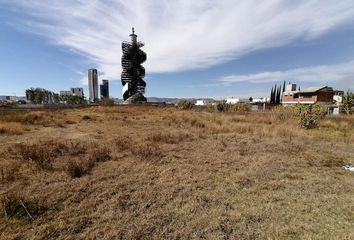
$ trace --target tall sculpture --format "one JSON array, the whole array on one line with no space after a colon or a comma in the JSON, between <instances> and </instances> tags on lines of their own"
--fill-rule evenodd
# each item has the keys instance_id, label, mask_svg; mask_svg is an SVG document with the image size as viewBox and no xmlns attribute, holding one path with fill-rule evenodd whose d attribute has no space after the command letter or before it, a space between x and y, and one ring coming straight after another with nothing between
<instances>
[{"instance_id":1,"label":"tall sculpture","mask_svg":"<svg viewBox=\"0 0 354 240\"><path fill-rule=\"evenodd\" d=\"M144 43L137 41L137 36L135 33L134 28L132 28L132 34L130 34L131 42L123 42L122 45L123 56L122 57L122 66L123 70L121 76L122 83L123 87L123 98L126 103L133 103L146 102L146 98L144 97L145 91L146 83L143 79L145 76L145 68L141 64L146 61L147 57L145 52L140 49L144 46Z\"/></svg>"}]
</instances>

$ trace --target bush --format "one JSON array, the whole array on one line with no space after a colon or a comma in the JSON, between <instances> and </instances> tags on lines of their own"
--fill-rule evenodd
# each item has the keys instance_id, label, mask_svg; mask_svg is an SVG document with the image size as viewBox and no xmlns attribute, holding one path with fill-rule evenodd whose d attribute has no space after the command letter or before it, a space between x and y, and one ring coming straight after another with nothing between
<instances>
[{"instance_id":1,"label":"bush","mask_svg":"<svg viewBox=\"0 0 354 240\"><path fill-rule=\"evenodd\" d=\"M218 102L215 106L216 111L220 112L224 112L228 111L229 104L228 104L225 102Z\"/></svg>"},{"instance_id":2,"label":"bush","mask_svg":"<svg viewBox=\"0 0 354 240\"><path fill-rule=\"evenodd\" d=\"M305 105L301 106L298 106L297 109L298 113L297 115L301 126L307 129L316 128L318 125L320 120L325 116L325 112L322 106L318 105Z\"/></svg>"},{"instance_id":3,"label":"bush","mask_svg":"<svg viewBox=\"0 0 354 240\"><path fill-rule=\"evenodd\" d=\"M114 100L109 98L103 98L105 99L101 99L101 102L100 100L99 105L104 106L114 106Z\"/></svg>"},{"instance_id":4,"label":"bush","mask_svg":"<svg viewBox=\"0 0 354 240\"><path fill-rule=\"evenodd\" d=\"M183 100L178 103L178 108L182 110L188 110L193 108L193 104L189 101L187 100Z\"/></svg>"},{"instance_id":5,"label":"bush","mask_svg":"<svg viewBox=\"0 0 354 240\"><path fill-rule=\"evenodd\" d=\"M251 109L251 105L247 103L238 103L234 104L229 104L228 109L231 112L249 112Z\"/></svg>"},{"instance_id":6,"label":"bush","mask_svg":"<svg viewBox=\"0 0 354 240\"><path fill-rule=\"evenodd\" d=\"M347 115L351 114L354 103L354 93L353 93L348 90L346 94L343 97L343 108Z\"/></svg>"},{"instance_id":7,"label":"bush","mask_svg":"<svg viewBox=\"0 0 354 240\"><path fill-rule=\"evenodd\" d=\"M251 109L251 105L246 103L243 103L229 104L223 101L222 102L218 102L215 106L215 110L219 112L249 112Z\"/></svg>"},{"instance_id":8,"label":"bush","mask_svg":"<svg viewBox=\"0 0 354 240\"><path fill-rule=\"evenodd\" d=\"M52 169L52 162L54 159L57 153L56 152L53 148L48 148L48 145L43 143L40 143L36 144L16 144L12 149L11 147L10 151L15 153L20 156L22 160L29 161L33 161L40 169L44 170L48 170Z\"/></svg>"}]
</instances>

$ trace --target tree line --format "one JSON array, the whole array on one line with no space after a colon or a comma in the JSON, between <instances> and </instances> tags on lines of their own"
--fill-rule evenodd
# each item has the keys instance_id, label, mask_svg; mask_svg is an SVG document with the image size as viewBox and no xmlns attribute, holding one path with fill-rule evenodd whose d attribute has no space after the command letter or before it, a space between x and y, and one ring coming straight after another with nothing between
<instances>
[{"instance_id":1,"label":"tree line","mask_svg":"<svg viewBox=\"0 0 354 240\"><path fill-rule=\"evenodd\" d=\"M285 81L283 82L283 86L282 88L280 84L278 87L276 83L275 86L272 87L270 97L270 103L276 104L280 104L281 102L282 95L285 91Z\"/></svg>"},{"instance_id":2,"label":"tree line","mask_svg":"<svg viewBox=\"0 0 354 240\"><path fill-rule=\"evenodd\" d=\"M26 96L27 100L34 104L57 104L61 103L72 104L83 104L86 102L85 101L84 97L76 96L78 95L65 95L61 96L58 94L42 88L31 88L26 90Z\"/></svg>"}]
</instances>

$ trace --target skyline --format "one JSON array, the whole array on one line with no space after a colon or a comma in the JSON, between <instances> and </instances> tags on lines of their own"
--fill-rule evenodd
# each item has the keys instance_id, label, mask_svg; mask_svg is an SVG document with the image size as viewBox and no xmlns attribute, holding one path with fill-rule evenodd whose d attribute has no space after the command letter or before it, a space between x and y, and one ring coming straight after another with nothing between
<instances>
[{"instance_id":1,"label":"skyline","mask_svg":"<svg viewBox=\"0 0 354 240\"><path fill-rule=\"evenodd\" d=\"M43 87L57 92L72 87L83 87L88 97L87 76L87 68L97 68L99 72L99 80L106 79L110 80L110 92L112 96L122 98L120 76L121 70L121 42L129 39L131 27L135 27L138 38L147 45L142 49L147 53L148 58L145 64L148 97L254 97L268 96L272 85L286 81L296 83L302 87L324 85L328 85L341 90L354 89L354 25L354 2L346 0L340 2L315 0L292 3L285 1L233 1L229 0L217 1L161 1L103 1L86 3L80 0L51 3L35 2L26 0L9 2L0 0L0 34L2 38L0 46L0 63L2 71L0 95L20 93L31 87Z\"/></svg>"}]
</instances>

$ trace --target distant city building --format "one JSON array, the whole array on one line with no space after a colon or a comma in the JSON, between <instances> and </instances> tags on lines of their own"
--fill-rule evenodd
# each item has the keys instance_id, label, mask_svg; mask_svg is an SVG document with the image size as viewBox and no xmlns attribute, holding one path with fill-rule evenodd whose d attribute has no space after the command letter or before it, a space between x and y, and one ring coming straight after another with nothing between
<instances>
[{"instance_id":1,"label":"distant city building","mask_svg":"<svg viewBox=\"0 0 354 240\"><path fill-rule=\"evenodd\" d=\"M195 104L197 106L206 106L216 101L213 100L211 99L198 99Z\"/></svg>"},{"instance_id":2,"label":"distant city building","mask_svg":"<svg viewBox=\"0 0 354 240\"><path fill-rule=\"evenodd\" d=\"M82 98L84 97L84 95L83 88L71 88L69 91L67 90L60 91L60 96L78 96Z\"/></svg>"},{"instance_id":3,"label":"distant city building","mask_svg":"<svg viewBox=\"0 0 354 240\"><path fill-rule=\"evenodd\" d=\"M226 103L229 104L235 104L240 102L240 99L238 98L228 98L230 99L226 99Z\"/></svg>"},{"instance_id":4,"label":"distant city building","mask_svg":"<svg viewBox=\"0 0 354 240\"><path fill-rule=\"evenodd\" d=\"M251 102L252 103L265 103L269 101L269 98L265 97L260 97L262 98L253 98Z\"/></svg>"},{"instance_id":5,"label":"distant city building","mask_svg":"<svg viewBox=\"0 0 354 240\"><path fill-rule=\"evenodd\" d=\"M242 98L228 98L230 99L226 99L226 103L230 104L243 103L249 103L251 102L250 99Z\"/></svg>"},{"instance_id":6,"label":"distant city building","mask_svg":"<svg viewBox=\"0 0 354 240\"><path fill-rule=\"evenodd\" d=\"M72 94L72 95L82 97L82 98L84 97L84 93L83 88L71 88L70 90Z\"/></svg>"},{"instance_id":7,"label":"distant city building","mask_svg":"<svg viewBox=\"0 0 354 240\"><path fill-rule=\"evenodd\" d=\"M89 95L89 101L92 102L97 102L98 100L98 78L97 69L89 69L88 72L88 77Z\"/></svg>"},{"instance_id":8,"label":"distant city building","mask_svg":"<svg viewBox=\"0 0 354 240\"><path fill-rule=\"evenodd\" d=\"M9 101L10 100L10 96L0 96L0 100L3 101Z\"/></svg>"},{"instance_id":9,"label":"distant city building","mask_svg":"<svg viewBox=\"0 0 354 240\"><path fill-rule=\"evenodd\" d=\"M71 96L72 94L72 92L70 91L63 90L65 91L60 91L59 94L61 96Z\"/></svg>"},{"instance_id":10,"label":"distant city building","mask_svg":"<svg viewBox=\"0 0 354 240\"><path fill-rule=\"evenodd\" d=\"M109 98L109 81L107 80L102 80L102 84L100 86L100 94L101 99L105 98Z\"/></svg>"}]
</instances>

